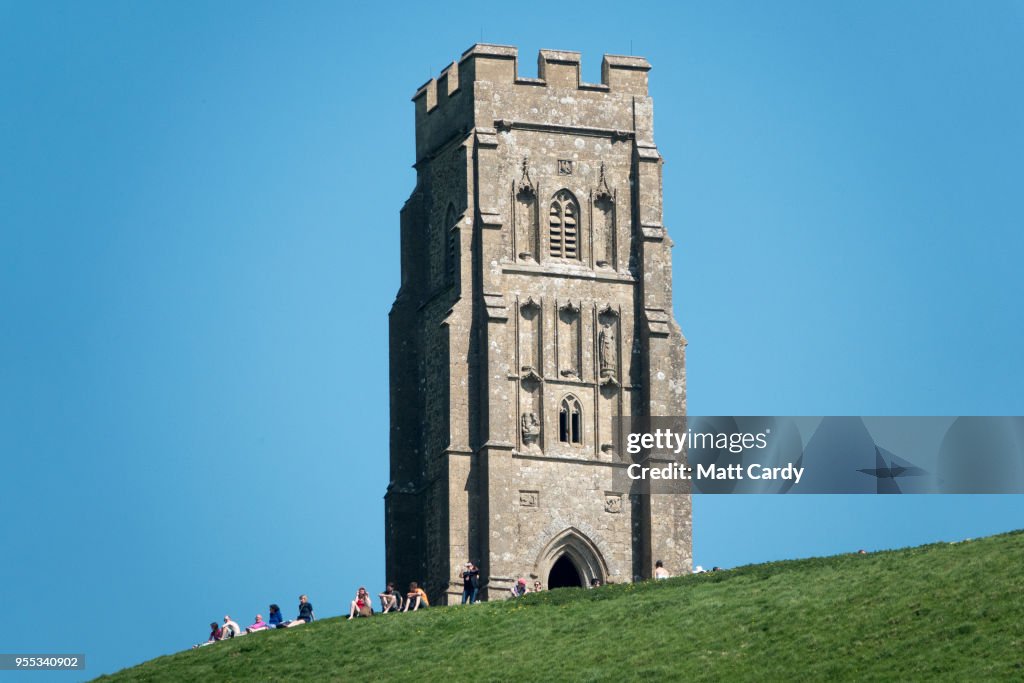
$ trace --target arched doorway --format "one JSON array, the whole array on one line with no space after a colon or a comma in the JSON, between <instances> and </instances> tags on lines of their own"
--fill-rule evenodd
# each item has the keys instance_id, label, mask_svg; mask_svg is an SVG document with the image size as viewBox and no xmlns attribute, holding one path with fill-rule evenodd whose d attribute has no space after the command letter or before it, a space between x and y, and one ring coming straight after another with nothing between
<instances>
[{"instance_id":1,"label":"arched doorway","mask_svg":"<svg viewBox=\"0 0 1024 683\"><path fill-rule=\"evenodd\" d=\"M548 589L568 587L582 587L583 583L578 569L568 555L563 555L553 564L547 582Z\"/></svg>"},{"instance_id":2,"label":"arched doorway","mask_svg":"<svg viewBox=\"0 0 1024 683\"><path fill-rule=\"evenodd\" d=\"M547 588L578 586L587 587L595 578L605 583L609 574L607 565L598 547L585 533L574 527L569 527L554 536L539 553L532 575L542 580L547 579Z\"/></svg>"}]
</instances>

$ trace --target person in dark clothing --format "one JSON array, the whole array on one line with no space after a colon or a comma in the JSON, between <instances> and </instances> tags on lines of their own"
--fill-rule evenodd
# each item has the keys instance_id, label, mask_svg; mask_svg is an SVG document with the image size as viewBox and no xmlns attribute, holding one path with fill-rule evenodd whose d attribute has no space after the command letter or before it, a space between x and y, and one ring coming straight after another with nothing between
<instances>
[{"instance_id":1,"label":"person in dark clothing","mask_svg":"<svg viewBox=\"0 0 1024 683\"><path fill-rule=\"evenodd\" d=\"M472 604L476 602L479 589L479 578L480 570L471 562L466 564L464 572L462 573L463 585L462 604Z\"/></svg>"},{"instance_id":2,"label":"person in dark clothing","mask_svg":"<svg viewBox=\"0 0 1024 683\"><path fill-rule=\"evenodd\" d=\"M382 608L382 613L386 613L392 611L400 611L403 603L401 593L397 591L393 583L389 582L384 592L379 594Z\"/></svg>"},{"instance_id":3,"label":"person in dark clothing","mask_svg":"<svg viewBox=\"0 0 1024 683\"><path fill-rule=\"evenodd\" d=\"M296 619L285 624L285 627L290 628L314 621L314 616L313 607L306 595L301 595L299 599L300 601L298 609L299 613Z\"/></svg>"}]
</instances>

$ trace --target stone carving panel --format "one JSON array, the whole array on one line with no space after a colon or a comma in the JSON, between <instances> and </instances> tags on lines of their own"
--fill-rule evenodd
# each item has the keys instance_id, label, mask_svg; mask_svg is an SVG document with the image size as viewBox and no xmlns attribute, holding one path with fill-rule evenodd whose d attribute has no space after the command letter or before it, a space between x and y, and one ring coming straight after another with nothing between
<instances>
[{"instance_id":1,"label":"stone carving panel","mask_svg":"<svg viewBox=\"0 0 1024 683\"><path fill-rule=\"evenodd\" d=\"M521 507L528 508L539 508L539 491L519 491L519 503Z\"/></svg>"},{"instance_id":2,"label":"stone carving panel","mask_svg":"<svg viewBox=\"0 0 1024 683\"><path fill-rule=\"evenodd\" d=\"M622 494L605 494L605 511L614 514L622 513Z\"/></svg>"}]
</instances>

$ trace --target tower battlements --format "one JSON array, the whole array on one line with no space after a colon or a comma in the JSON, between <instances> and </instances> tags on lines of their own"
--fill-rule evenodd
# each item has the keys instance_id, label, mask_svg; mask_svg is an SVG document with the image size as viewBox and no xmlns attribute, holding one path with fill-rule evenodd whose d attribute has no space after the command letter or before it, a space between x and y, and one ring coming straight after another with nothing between
<instances>
[{"instance_id":1,"label":"tower battlements","mask_svg":"<svg viewBox=\"0 0 1024 683\"><path fill-rule=\"evenodd\" d=\"M539 50L537 78L519 76L518 48L511 46L478 43L466 50L457 62L453 61L436 78L432 78L418 88L412 99L415 104L418 160L455 135L477 126L489 127L494 125L492 112L508 110L509 100L520 94L534 100L546 90L555 103L566 104L566 97L577 103L596 105L608 98L620 102L626 99L647 98L650 63L643 57L604 54L602 60L601 83L586 83L581 80L581 54L575 51ZM631 122L621 120L619 128L633 130ZM523 112L537 114L541 118L550 118L550 112ZM614 107L614 111L623 111L621 107Z\"/></svg>"}]
</instances>

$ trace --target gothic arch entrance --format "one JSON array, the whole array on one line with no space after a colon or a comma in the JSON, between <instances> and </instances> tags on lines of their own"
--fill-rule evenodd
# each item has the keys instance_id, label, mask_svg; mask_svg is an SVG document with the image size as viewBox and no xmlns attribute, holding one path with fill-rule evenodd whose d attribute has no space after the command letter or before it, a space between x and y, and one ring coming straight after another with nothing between
<instances>
[{"instance_id":1,"label":"gothic arch entrance","mask_svg":"<svg viewBox=\"0 0 1024 683\"><path fill-rule=\"evenodd\" d=\"M559 534L549 542L539 555L533 574L547 582L546 588L553 588L577 586L585 587L590 585L593 579L598 579L605 584L608 574L607 565L596 545L584 534L576 528L569 528Z\"/></svg>"},{"instance_id":2,"label":"gothic arch entrance","mask_svg":"<svg viewBox=\"0 0 1024 683\"><path fill-rule=\"evenodd\" d=\"M568 555L562 555L553 565L547 579L547 585L548 589L568 587L582 587L583 583L577 568Z\"/></svg>"}]
</instances>

